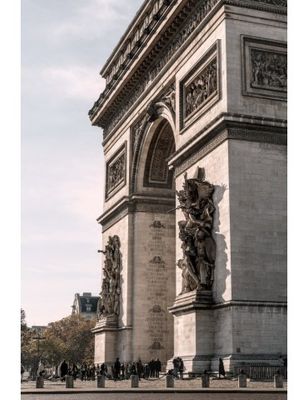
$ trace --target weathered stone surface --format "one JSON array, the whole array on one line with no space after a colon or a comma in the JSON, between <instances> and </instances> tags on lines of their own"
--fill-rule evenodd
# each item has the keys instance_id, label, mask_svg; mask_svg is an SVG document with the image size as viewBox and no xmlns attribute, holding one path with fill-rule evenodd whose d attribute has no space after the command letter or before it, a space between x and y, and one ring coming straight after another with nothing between
<instances>
[{"instance_id":1,"label":"weathered stone surface","mask_svg":"<svg viewBox=\"0 0 308 400\"><path fill-rule=\"evenodd\" d=\"M125 50L118 61L112 60L105 70L108 76L108 97L104 95L94 107L91 117L94 124L105 125L104 151L110 174L107 178L107 198L99 222L103 224L103 250L110 237L119 236L122 258L120 306L116 324L101 318L95 329L95 363L111 363L118 357L125 362L141 359L145 361L158 357L171 368L173 357L181 356L187 371L218 370L218 361L221 356L227 371L242 363L265 362L273 366L286 351L286 95L285 57L286 28L285 1L199 1L188 11L189 1L184 0L166 10L160 26L168 26L168 32L151 31L161 42L146 40L127 67L134 65L134 73L144 68L138 78L117 73L119 65L124 65ZM212 200L215 210L211 232L216 245L215 265L210 294L183 292L182 271L176 267L176 261L183 258L178 222L184 219L181 210L169 211L177 207L175 191L181 191L185 178L192 179L197 168L205 169L205 178L214 188ZM187 27L186 32L175 30L173 35L170 30L181 10L178 27ZM192 15L200 12L201 2L205 8L195 21ZM145 55L154 55L151 63L145 64ZM119 159L125 148L125 169ZM130 90L121 93L122 87L127 86ZM178 40L180 31L184 36Z\"/></svg>"}]
</instances>

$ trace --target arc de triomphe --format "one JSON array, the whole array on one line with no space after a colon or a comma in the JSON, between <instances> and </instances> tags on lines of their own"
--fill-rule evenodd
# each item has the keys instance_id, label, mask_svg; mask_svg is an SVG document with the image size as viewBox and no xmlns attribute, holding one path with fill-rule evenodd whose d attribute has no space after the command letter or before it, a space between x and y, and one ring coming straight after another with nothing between
<instances>
[{"instance_id":1,"label":"arc de triomphe","mask_svg":"<svg viewBox=\"0 0 308 400\"><path fill-rule=\"evenodd\" d=\"M95 333L95 363L113 363L117 356L122 361L160 359L164 364L180 355L188 371L200 372L206 369L216 369L221 356L227 370L244 363L262 362L277 365L277 361L286 355L286 65L286 0L153 0L144 2L101 71L107 85L89 113L92 124L103 128L103 141L106 169L104 212L97 220L102 226L104 250L101 297Z\"/></svg>"}]
</instances>

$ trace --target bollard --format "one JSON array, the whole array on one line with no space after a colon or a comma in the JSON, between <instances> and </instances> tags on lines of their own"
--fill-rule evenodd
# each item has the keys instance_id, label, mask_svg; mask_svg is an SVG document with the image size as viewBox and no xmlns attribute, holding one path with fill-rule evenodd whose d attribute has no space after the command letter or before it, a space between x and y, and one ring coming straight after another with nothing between
<instances>
[{"instance_id":1,"label":"bollard","mask_svg":"<svg viewBox=\"0 0 308 400\"><path fill-rule=\"evenodd\" d=\"M36 379L36 388L44 388L44 377L42 376L38 376Z\"/></svg>"},{"instance_id":2,"label":"bollard","mask_svg":"<svg viewBox=\"0 0 308 400\"><path fill-rule=\"evenodd\" d=\"M241 388L246 388L247 386L247 377L243 370L242 369L238 377L238 387Z\"/></svg>"},{"instance_id":3,"label":"bollard","mask_svg":"<svg viewBox=\"0 0 308 400\"><path fill-rule=\"evenodd\" d=\"M74 383L73 376L66 376L66 388L72 388L74 387Z\"/></svg>"},{"instance_id":4,"label":"bollard","mask_svg":"<svg viewBox=\"0 0 308 400\"><path fill-rule=\"evenodd\" d=\"M135 388L139 387L139 376L137 375L131 375L131 388Z\"/></svg>"},{"instance_id":5,"label":"bollard","mask_svg":"<svg viewBox=\"0 0 308 400\"><path fill-rule=\"evenodd\" d=\"M202 388L206 388L211 386L210 385L209 374L205 373L206 374L202 374L201 378L202 384Z\"/></svg>"},{"instance_id":6,"label":"bollard","mask_svg":"<svg viewBox=\"0 0 308 400\"><path fill-rule=\"evenodd\" d=\"M174 376L172 375L166 375L166 387L169 388L173 388L174 386Z\"/></svg>"},{"instance_id":7,"label":"bollard","mask_svg":"<svg viewBox=\"0 0 308 400\"><path fill-rule=\"evenodd\" d=\"M105 376L103 375L98 375L97 378L97 387L100 388L105 388Z\"/></svg>"},{"instance_id":8,"label":"bollard","mask_svg":"<svg viewBox=\"0 0 308 400\"><path fill-rule=\"evenodd\" d=\"M277 372L274 376L274 387L277 388L283 388L283 377L278 370Z\"/></svg>"}]
</instances>

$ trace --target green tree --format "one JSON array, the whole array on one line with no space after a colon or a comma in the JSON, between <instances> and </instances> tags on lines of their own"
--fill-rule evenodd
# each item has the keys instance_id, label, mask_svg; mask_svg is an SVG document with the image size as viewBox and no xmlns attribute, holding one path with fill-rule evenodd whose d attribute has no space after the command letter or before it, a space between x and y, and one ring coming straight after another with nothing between
<instances>
[{"instance_id":1,"label":"green tree","mask_svg":"<svg viewBox=\"0 0 308 400\"><path fill-rule=\"evenodd\" d=\"M50 324L44 334L45 339L42 345L42 356L50 365L57 365L64 359L74 363L93 362L94 356L94 336L91 330L95 325L95 321L85 319L77 315L73 315Z\"/></svg>"}]
</instances>

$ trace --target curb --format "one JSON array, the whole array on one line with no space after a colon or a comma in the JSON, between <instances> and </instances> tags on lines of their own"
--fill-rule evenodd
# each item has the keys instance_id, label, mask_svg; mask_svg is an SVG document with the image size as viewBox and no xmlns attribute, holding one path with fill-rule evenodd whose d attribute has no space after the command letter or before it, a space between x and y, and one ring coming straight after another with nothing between
<instances>
[{"instance_id":1,"label":"curb","mask_svg":"<svg viewBox=\"0 0 308 400\"><path fill-rule=\"evenodd\" d=\"M107 388L97 389L81 389L75 388L77 389L54 390L52 389L36 389L22 390L20 393L24 395L29 394L58 394L89 393L241 393L264 394L270 394L268 393L277 394L287 394L287 389L255 389L251 388L231 389L210 388L198 389L177 389L173 388L159 389L145 389L141 388L123 389L111 389Z\"/></svg>"}]
</instances>

